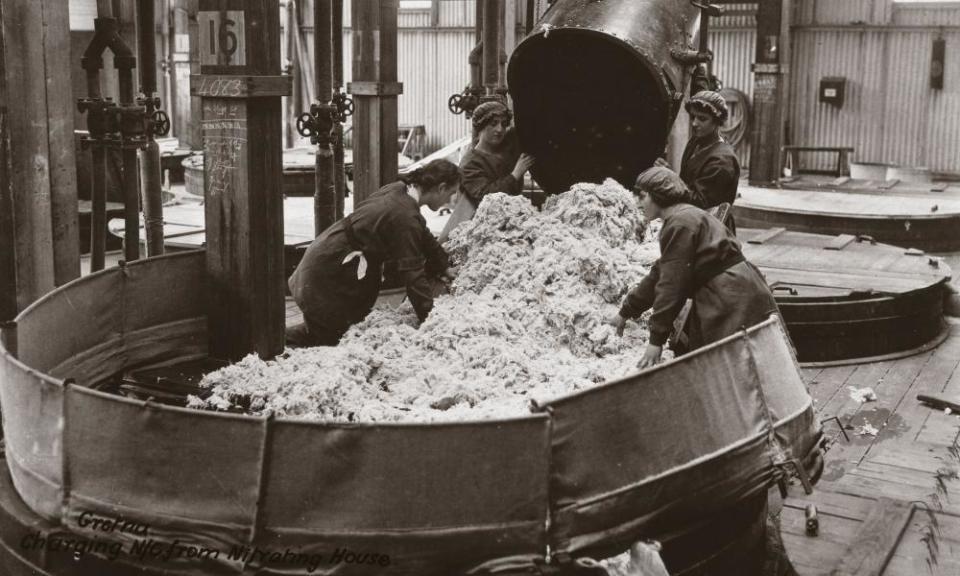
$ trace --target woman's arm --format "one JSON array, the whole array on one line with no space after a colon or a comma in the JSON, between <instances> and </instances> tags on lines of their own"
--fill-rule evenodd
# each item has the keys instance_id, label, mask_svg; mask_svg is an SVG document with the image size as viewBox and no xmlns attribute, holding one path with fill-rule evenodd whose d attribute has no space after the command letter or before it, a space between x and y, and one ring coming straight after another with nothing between
<instances>
[{"instance_id":1,"label":"woman's arm","mask_svg":"<svg viewBox=\"0 0 960 576\"><path fill-rule=\"evenodd\" d=\"M423 251L426 261L426 273L436 276L442 275L450 266L450 258L437 239L427 227L425 221L423 221L422 241Z\"/></svg>"},{"instance_id":2,"label":"woman's arm","mask_svg":"<svg viewBox=\"0 0 960 576\"><path fill-rule=\"evenodd\" d=\"M704 208L715 206L725 202L732 203L736 200L731 196L730 191L734 190L738 181L739 175L729 158L722 156L716 156L707 160L696 175L693 185L694 190L699 193L705 203Z\"/></svg>"},{"instance_id":3,"label":"woman's arm","mask_svg":"<svg viewBox=\"0 0 960 576\"><path fill-rule=\"evenodd\" d=\"M634 319L638 318L654 304L655 288L660 278L659 261L653 264L649 274L644 277L634 288L630 290L624 300L619 313L621 317L628 319Z\"/></svg>"},{"instance_id":4,"label":"woman's arm","mask_svg":"<svg viewBox=\"0 0 960 576\"><path fill-rule=\"evenodd\" d=\"M653 310L649 323L650 331L650 344L657 346L664 346L673 328L673 323L683 306L686 299L692 296L693 282L693 267L698 233L694 227L686 223L672 223L672 225L665 224L661 232L661 257L659 261L659 278L655 286L652 306Z\"/></svg>"},{"instance_id":5,"label":"woman's arm","mask_svg":"<svg viewBox=\"0 0 960 576\"><path fill-rule=\"evenodd\" d=\"M419 215L410 218L405 212L392 218L389 241L384 243L390 248L390 255L397 263L397 269L404 281L407 295L411 302L420 321L424 321L433 307L432 287L427 277L425 266L427 262L424 251L424 235L431 235Z\"/></svg>"},{"instance_id":6,"label":"woman's arm","mask_svg":"<svg viewBox=\"0 0 960 576\"><path fill-rule=\"evenodd\" d=\"M479 154L471 154L471 156L462 167L462 175L461 190L470 198L474 205L479 205L485 195L500 192L516 195L521 192L521 183L509 173L501 175L496 173L494 166Z\"/></svg>"}]
</instances>

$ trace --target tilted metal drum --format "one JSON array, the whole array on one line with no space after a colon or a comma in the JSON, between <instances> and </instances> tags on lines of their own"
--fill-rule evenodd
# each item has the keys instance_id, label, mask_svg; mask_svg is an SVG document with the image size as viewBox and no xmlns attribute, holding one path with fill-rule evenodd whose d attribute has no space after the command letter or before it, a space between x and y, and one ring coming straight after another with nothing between
<instances>
[{"instance_id":1,"label":"tilted metal drum","mask_svg":"<svg viewBox=\"0 0 960 576\"><path fill-rule=\"evenodd\" d=\"M700 20L700 11L686 0L559 0L543 15L534 32L520 43L512 54L508 68L508 86L514 104L517 129L523 148L537 158L532 174L544 190L551 194L567 190L573 183L613 177L627 186L662 153L689 79L689 68L682 63L682 56L692 51Z\"/></svg>"}]
</instances>

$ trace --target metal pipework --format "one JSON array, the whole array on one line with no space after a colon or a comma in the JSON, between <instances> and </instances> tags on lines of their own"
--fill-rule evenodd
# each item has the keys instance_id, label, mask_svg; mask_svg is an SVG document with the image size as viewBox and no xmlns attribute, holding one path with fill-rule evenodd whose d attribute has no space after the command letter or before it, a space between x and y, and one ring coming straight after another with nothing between
<instances>
[{"instance_id":1,"label":"metal pipework","mask_svg":"<svg viewBox=\"0 0 960 576\"><path fill-rule=\"evenodd\" d=\"M649 167L662 152L691 74L689 65L674 58L672 52L691 50L699 22L699 9L686 1L670 0L557 0L513 53L508 68L508 82L522 148L537 158L532 175L547 193L563 192L578 181L601 181L609 176L630 187L641 170Z\"/></svg>"},{"instance_id":2,"label":"metal pipework","mask_svg":"<svg viewBox=\"0 0 960 576\"><path fill-rule=\"evenodd\" d=\"M147 130L145 136L146 142L139 154L139 167L144 223L148 256L158 256L164 253L163 224L162 184L160 149L154 138L153 130ZM155 97L157 89L155 37L154 33L155 17L154 1L146 0L137 3L138 36L139 34L138 48L140 63L140 77L141 91L146 97L137 102L145 105L145 113L148 118L160 117L159 99Z\"/></svg>"},{"instance_id":3,"label":"metal pipework","mask_svg":"<svg viewBox=\"0 0 960 576\"><path fill-rule=\"evenodd\" d=\"M316 98L320 105L313 105L311 112L315 119L315 141L317 145L316 160L316 186L314 198L315 232L318 236L336 220L336 199L334 185L334 176L335 165L331 141L334 119L334 110L330 103L332 99L333 72L332 65L333 43L333 13L331 0L317 0L314 9L315 44L314 48L315 66Z\"/></svg>"},{"instance_id":4,"label":"metal pipework","mask_svg":"<svg viewBox=\"0 0 960 576\"><path fill-rule=\"evenodd\" d=\"M103 269L105 263L106 227L106 147L119 145L117 133L130 124L130 105L133 101L132 70L136 65L136 58L119 34L119 22L111 17L112 11L106 2L98 2L99 17L94 20L95 34L81 58L81 64L86 72L88 98L78 100L78 109L88 114L88 128L91 136L82 143L92 147L92 172L91 271ZM114 65L119 71L121 102L128 105L120 108L109 99L103 100L100 84L100 70L103 66L102 53L109 48L114 53ZM127 181L133 179L133 204L127 207L126 222L128 227L133 221L134 229L125 231L126 239L133 233L138 238L138 203L136 185L136 158L134 150L133 164L128 167L129 159L124 155L124 188L125 202L130 202L130 189ZM134 240L133 250L139 248ZM131 254L128 250L125 256L130 259Z\"/></svg>"},{"instance_id":5,"label":"metal pipework","mask_svg":"<svg viewBox=\"0 0 960 576\"><path fill-rule=\"evenodd\" d=\"M483 82L486 96L494 96L499 85L499 30L500 0L484 0L483 19Z\"/></svg>"},{"instance_id":6,"label":"metal pipework","mask_svg":"<svg viewBox=\"0 0 960 576\"><path fill-rule=\"evenodd\" d=\"M334 187L336 199L336 220L343 218L345 211L346 178L345 169L344 134L343 123L348 99L343 91L344 83L343 52L343 0L333 0L332 20L333 48L333 87L336 101L343 102L344 109L341 113L342 119L334 124L333 144L334 166ZM353 106L350 100L349 108L352 114Z\"/></svg>"}]
</instances>

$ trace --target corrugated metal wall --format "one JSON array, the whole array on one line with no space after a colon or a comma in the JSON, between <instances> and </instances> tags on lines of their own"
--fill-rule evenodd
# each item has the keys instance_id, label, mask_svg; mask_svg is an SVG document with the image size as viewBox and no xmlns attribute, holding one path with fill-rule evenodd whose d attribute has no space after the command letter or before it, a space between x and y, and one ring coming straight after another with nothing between
<instances>
[{"instance_id":1,"label":"corrugated metal wall","mask_svg":"<svg viewBox=\"0 0 960 576\"><path fill-rule=\"evenodd\" d=\"M714 73L721 81L725 87L736 89L746 95L748 103L752 104L754 80L751 66L756 48L756 3L724 5L725 15L712 26L710 33L709 45L714 54ZM736 147L742 166L748 166L750 156L749 129L744 134L742 141Z\"/></svg>"},{"instance_id":2,"label":"corrugated metal wall","mask_svg":"<svg viewBox=\"0 0 960 576\"><path fill-rule=\"evenodd\" d=\"M470 133L469 121L462 115L458 116L448 111L447 102L450 96L463 90L470 80L468 56L475 44L474 35L475 0L443 0L438 4L437 27L432 26L433 15L430 10L401 10L398 17L398 77L404 86L404 92L398 99L399 124L404 125L421 124L425 126L428 153ZM352 38L350 30L350 0L344 1L344 70L345 82L350 82L352 77ZM312 0L302 0L304 23L301 28L312 61L313 30L312 25ZM522 37L521 23L524 11L522 0L516 4L517 41ZM305 95L308 102L313 96L312 87Z\"/></svg>"},{"instance_id":3,"label":"corrugated metal wall","mask_svg":"<svg viewBox=\"0 0 960 576\"><path fill-rule=\"evenodd\" d=\"M890 0L796 0L796 22L793 40L788 118L790 143L814 146L855 146L858 161L921 165L943 172L960 172L960 56L960 7L894 6ZM432 14L427 10L400 12L399 73L405 92L399 99L400 124L425 124L429 149L435 149L470 132L465 117L452 115L445 106L450 95L460 91L469 81L467 57L473 45L473 23L475 6L473 0L442 0L439 5L438 28L431 27ZM718 21L711 32L711 46L715 53L715 72L728 86L744 92L752 101L753 75L750 68L754 58L756 37L754 11L756 3L726 5L733 14ZM932 42L939 34L948 41L944 90L930 90L928 79ZM846 104L841 110L818 102L819 80L826 75L847 77ZM351 67L351 42L349 29L345 33L345 74L349 82ZM812 167L828 169L832 159L826 155L804 159ZM304 28L306 45L312 55L312 29ZM750 158L746 142L739 149L744 166ZM522 22L523 2L518 2L518 22ZM349 24L349 2L346 2L345 23Z\"/></svg>"},{"instance_id":4,"label":"corrugated metal wall","mask_svg":"<svg viewBox=\"0 0 960 576\"><path fill-rule=\"evenodd\" d=\"M854 146L856 161L928 167L937 172L960 173L960 58L960 7L891 6L889 0L829 2L807 0L799 8L808 17L812 6L816 8L816 20L794 28L791 93L789 115L791 143L810 146ZM826 76L841 76L847 79L846 101L842 109L818 101L819 81ZM944 89L930 89L929 79L933 41L939 37L946 39L947 51ZM888 15L889 22L866 26L841 26L868 13ZM811 156L804 163L819 169L830 169L833 160L826 155Z\"/></svg>"}]
</instances>

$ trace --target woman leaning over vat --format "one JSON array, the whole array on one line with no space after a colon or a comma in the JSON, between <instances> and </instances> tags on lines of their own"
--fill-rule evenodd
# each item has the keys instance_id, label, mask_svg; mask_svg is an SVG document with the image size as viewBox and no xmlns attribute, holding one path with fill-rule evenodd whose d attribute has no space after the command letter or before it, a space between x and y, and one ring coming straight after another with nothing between
<instances>
[{"instance_id":1,"label":"woman leaning over vat","mask_svg":"<svg viewBox=\"0 0 960 576\"><path fill-rule=\"evenodd\" d=\"M400 181L385 186L357 207L355 211L330 227L311 244L289 281L291 293L304 315L304 323L287 329L287 343L294 346L336 345L350 326L363 320L372 309L380 292L383 264L391 260L405 283L407 295L422 323L433 307L432 277L452 277L448 256L428 228L419 208L425 205L435 211L447 204L461 182L457 165L445 160L436 160L402 177Z\"/></svg>"},{"instance_id":2,"label":"woman leaning over vat","mask_svg":"<svg viewBox=\"0 0 960 576\"><path fill-rule=\"evenodd\" d=\"M639 363L640 369L659 363L663 347L687 298L693 298L693 307L690 317L689 346L691 350L719 340L736 332L742 328L760 323L773 313L779 313L776 303L761 273L743 257L740 246L734 235L718 220L693 204L698 200L676 173L665 167L654 167L640 174L633 189L641 196L642 207L648 220L663 218L663 224L660 235L661 256L646 277L628 293L617 316L608 321L622 334L627 319L639 318L642 313L653 308L649 322L650 341Z\"/></svg>"}]
</instances>

